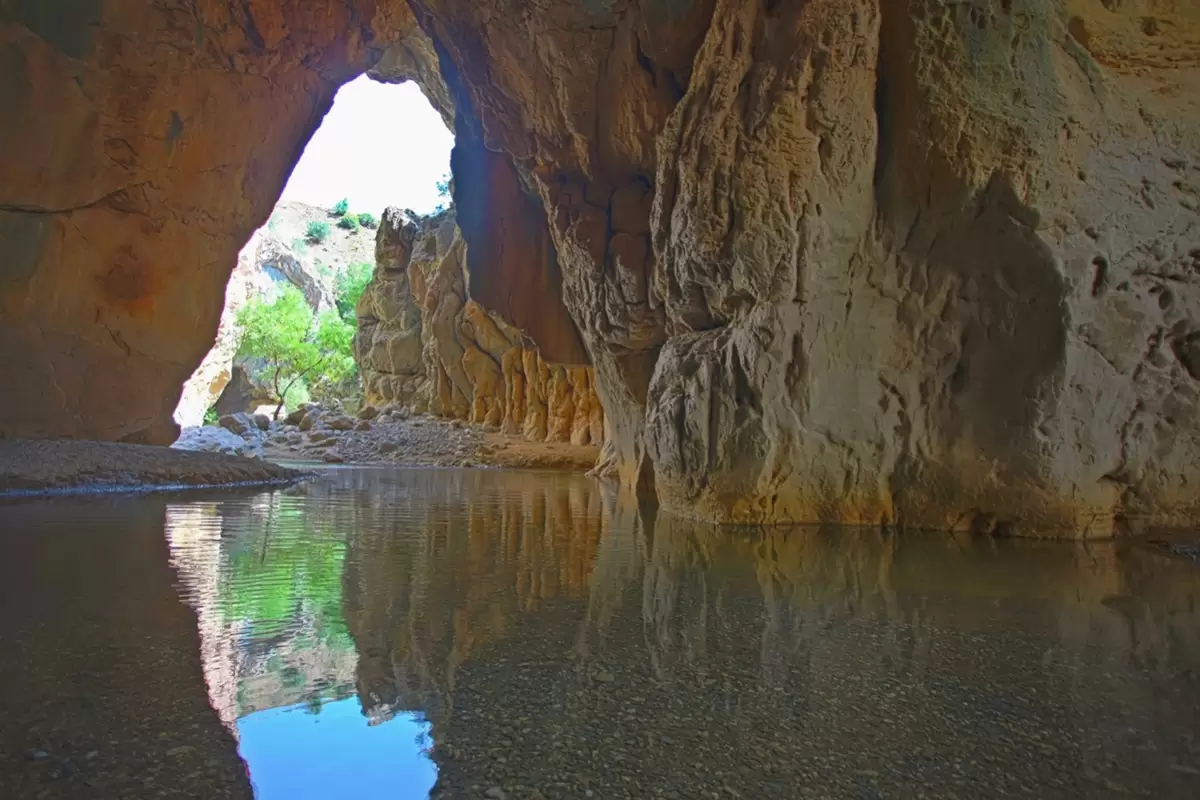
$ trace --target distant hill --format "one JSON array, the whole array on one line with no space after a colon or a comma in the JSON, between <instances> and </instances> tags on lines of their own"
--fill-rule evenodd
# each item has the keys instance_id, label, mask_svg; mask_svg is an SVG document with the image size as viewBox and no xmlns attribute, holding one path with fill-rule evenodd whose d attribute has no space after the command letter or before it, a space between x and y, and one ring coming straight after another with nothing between
<instances>
[{"instance_id":1,"label":"distant hill","mask_svg":"<svg viewBox=\"0 0 1200 800\"><path fill-rule=\"evenodd\" d=\"M361 227L356 230L347 230L337 227L338 218L331 215L328 209L297 202L289 201L277 204L266 226L271 233L294 251L296 255L315 271L329 280L351 264L363 262L374 265L375 230ZM330 225L331 233L324 243L316 244L306 240L306 230L311 221L323 221ZM352 207L350 213L357 213Z\"/></svg>"}]
</instances>

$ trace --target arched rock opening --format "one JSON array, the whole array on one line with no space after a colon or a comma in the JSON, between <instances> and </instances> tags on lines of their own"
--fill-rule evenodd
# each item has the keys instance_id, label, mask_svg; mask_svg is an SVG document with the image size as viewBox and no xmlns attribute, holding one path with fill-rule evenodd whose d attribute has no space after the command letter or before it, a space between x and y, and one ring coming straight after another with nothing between
<instances>
[{"instance_id":1,"label":"arched rock opening","mask_svg":"<svg viewBox=\"0 0 1200 800\"><path fill-rule=\"evenodd\" d=\"M177 390L213 339L223 286L239 245L264 219L339 83L373 67L416 79L456 129L455 188L470 254L494 272L471 274L476 297L566 359L587 354L610 427L603 472L652 481L668 509L711 519L770 522L796 519L1107 534L1115 518L1182 525L1200 514L1200 396L1190 346L1200 328L1200 165L1200 11L1135 2L1109 8L1073 0L949 6L929 0L822 0L524 4L515 0L256 0L236 6L204 0L179 9L111 1L4 4L0 21L0 133L6 178L0 189L0 349L6 381L0 412L2 434L166 441Z\"/></svg>"}]
</instances>

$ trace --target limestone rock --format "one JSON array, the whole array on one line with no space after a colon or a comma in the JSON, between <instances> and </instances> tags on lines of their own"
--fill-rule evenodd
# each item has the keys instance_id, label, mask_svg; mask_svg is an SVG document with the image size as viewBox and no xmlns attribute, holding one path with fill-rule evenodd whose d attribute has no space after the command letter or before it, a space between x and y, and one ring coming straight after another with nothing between
<instances>
[{"instance_id":1,"label":"limestone rock","mask_svg":"<svg viewBox=\"0 0 1200 800\"><path fill-rule=\"evenodd\" d=\"M2 120L0 127L0 353L6 389L0 396L0 434L170 441L178 389L213 343L224 284L239 246L266 217L297 154L343 81L377 64L382 79L416 78L455 128L455 224L412 220L412 251L375 280L399 282L364 310L379 323L357 352L378 367L369 402L426 403L439 414L490 421L537 436L582 435L581 408L605 442L597 472L654 491L669 511L716 520L893 522L985 531L1105 535L1120 524L1184 525L1200 516L1200 382L1196 378L1200 307L1200 5L1175 2L835 0L613 4L484 0L258 0L246 5L197 0L188 13L122 0L50 15L21 2L0 23ZM473 300L494 323L508 349L470 308ZM591 365L584 383L566 370Z\"/></svg>"},{"instance_id":2,"label":"limestone rock","mask_svg":"<svg viewBox=\"0 0 1200 800\"><path fill-rule=\"evenodd\" d=\"M168 444L177 437L172 418L183 384L209 351L217 334L226 283L242 243L267 218L305 141L330 106L337 87L375 62L390 41L400 38L416 24L406 5L352 0L272 0L245 5L199 0L184 15L171 7L115 0L103 3L67 4L47 13L42 3L7 4L0 20L2 110L0 188L0 345L6 389L0 395L0 430L7 436L94 438Z\"/></svg>"},{"instance_id":3,"label":"limestone rock","mask_svg":"<svg viewBox=\"0 0 1200 800\"><path fill-rule=\"evenodd\" d=\"M355 353L368 403L436 414L522 434L532 440L599 444L602 431L591 424L591 416L603 414L586 366L548 366L537 348L524 346L527 336L496 313L487 310L469 295L466 276L466 247L453 210L425 218L411 217L395 208L386 210L377 233L377 269L359 302ZM546 405L553 395L553 411Z\"/></svg>"},{"instance_id":4,"label":"limestone rock","mask_svg":"<svg viewBox=\"0 0 1200 800\"><path fill-rule=\"evenodd\" d=\"M258 439L247 440L223 427L213 426L204 426L184 430L176 442L170 446L176 449L195 451L212 452L256 458L263 458L263 443Z\"/></svg>"},{"instance_id":5,"label":"limestone rock","mask_svg":"<svg viewBox=\"0 0 1200 800\"><path fill-rule=\"evenodd\" d=\"M335 414L322 419L323 424L327 425L331 429L337 431L352 430L357 422L355 420L347 416L339 414Z\"/></svg>"},{"instance_id":6,"label":"limestone rock","mask_svg":"<svg viewBox=\"0 0 1200 800\"><path fill-rule=\"evenodd\" d=\"M235 364L229 370L230 378L213 405L217 414L223 415L254 412L263 405L272 405L272 414L278 401L269 388L251 379L245 365Z\"/></svg>"},{"instance_id":7,"label":"limestone rock","mask_svg":"<svg viewBox=\"0 0 1200 800\"><path fill-rule=\"evenodd\" d=\"M222 428L230 431L237 435L244 437L257 427L252 417L246 414L228 414L218 418L218 425Z\"/></svg>"},{"instance_id":8,"label":"limestone rock","mask_svg":"<svg viewBox=\"0 0 1200 800\"><path fill-rule=\"evenodd\" d=\"M201 425L209 408L218 403L231 382L241 380L249 383L243 372L233 365L240 339L240 331L236 322L238 312L255 292L257 265L255 258L256 244L252 242L242 248L224 293L224 305L215 341L201 363L185 382L174 416L175 422L186 428ZM229 406L217 410L219 414L248 410L244 403L237 408ZM245 385L241 383L236 391L246 395Z\"/></svg>"},{"instance_id":9,"label":"limestone rock","mask_svg":"<svg viewBox=\"0 0 1200 800\"><path fill-rule=\"evenodd\" d=\"M282 241L267 228L260 228L251 240L252 245L257 241L255 260L258 267L270 280L279 285L290 285L299 290L315 314L336 306L331 289L307 260L301 258L290 245Z\"/></svg>"}]
</instances>

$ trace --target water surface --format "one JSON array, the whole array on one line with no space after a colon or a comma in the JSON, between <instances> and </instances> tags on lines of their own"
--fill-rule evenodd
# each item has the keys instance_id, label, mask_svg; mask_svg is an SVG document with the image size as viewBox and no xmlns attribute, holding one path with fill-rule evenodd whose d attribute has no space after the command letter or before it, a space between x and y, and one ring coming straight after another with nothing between
<instances>
[{"instance_id":1,"label":"water surface","mask_svg":"<svg viewBox=\"0 0 1200 800\"><path fill-rule=\"evenodd\" d=\"M291 490L31 501L0 506L0 690L4 707L0 796L99 796L440 797L1195 797L1200 791L1200 569L1137 544L1035 543L825 527L733 532L654 513L583 478L488 471L343 469Z\"/></svg>"}]
</instances>

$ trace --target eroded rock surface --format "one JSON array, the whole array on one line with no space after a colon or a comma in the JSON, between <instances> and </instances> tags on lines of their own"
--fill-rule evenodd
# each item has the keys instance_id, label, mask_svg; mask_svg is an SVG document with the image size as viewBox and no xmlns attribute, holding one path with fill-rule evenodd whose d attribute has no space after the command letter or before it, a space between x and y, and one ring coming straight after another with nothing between
<instances>
[{"instance_id":1,"label":"eroded rock surface","mask_svg":"<svg viewBox=\"0 0 1200 800\"><path fill-rule=\"evenodd\" d=\"M456 132L454 193L466 244L469 296L531 339L551 362L590 363L607 422L601 472L655 491L669 510L719 521L819 520L1104 535L1118 522L1183 525L1200 518L1200 366L1200 7L1185 2L1044 0L967 4L925 0L692 0L630 4L446 0L261 0L235 7L201 0L189 15L113 0L94 13L42 14L32 4L4 5L0 38L5 160L0 217L4 249L0 343L8 386L0 406L4 434L163 440L177 388L210 343L233 253L266 213L339 83L374 65L381 80L416 79ZM457 379L470 340L454 339L464 351L447 360L431 398L487 421L498 412ZM411 333L392 363L398 376L418 363ZM461 326L451 302L436 324ZM427 314L409 276L412 306ZM474 359L485 384L496 371ZM521 355L522 375L542 374Z\"/></svg>"},{"instance_id":2,"label":"eroded rock surface","mask_svg":"<svg viewBox=\"0 0 1200 800\"><path fill-rule=\"evenodd\" d=\"M924 0L650 4L631 10L563 3L508 15L486 6L431 0L417 17L454 61L458 140L480 135L490 150L506 150L544 200L563 274L564 296L591 352L611 431L607 466L631 483L652 473L659 500L676 513L724 521L837 520L864 523L895 521L943 528L1108 534L1115 519L1184 525L1200 514L1200 387L1188 367L1200 312L1200 274L1196 269L1200 10L1175 4L1053 2L948 5Z\"/></svg>"},{"instance_id":3,"label":"eroded rock surface","mask_svg":"<svg viewBox=\"0 0 1200 800\"><path fill-rule=\"evenodd\" d=\"M453 211L411 220L400 209L388 208L377 231L376 270L359 303L355 355L363 377L366 403L395 406L480 424L535 441L568 442L578 445L601 444L604 433L603 411L595 391L593 370L583 366L548 364L533 341L494 312L486 311L467 291L466 248Z\"/></svg>"}]
</instances>

